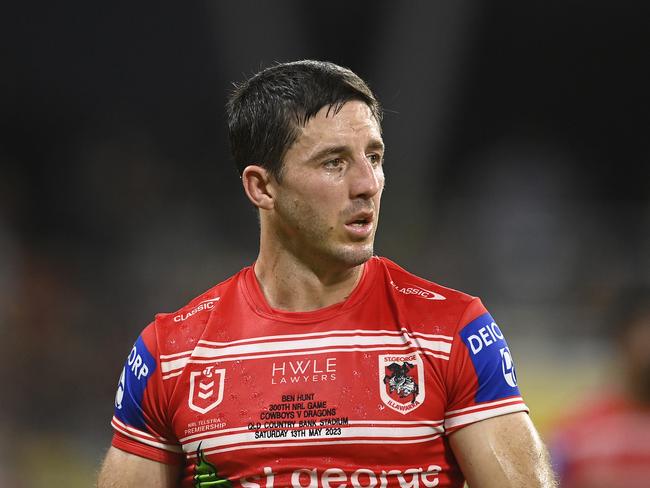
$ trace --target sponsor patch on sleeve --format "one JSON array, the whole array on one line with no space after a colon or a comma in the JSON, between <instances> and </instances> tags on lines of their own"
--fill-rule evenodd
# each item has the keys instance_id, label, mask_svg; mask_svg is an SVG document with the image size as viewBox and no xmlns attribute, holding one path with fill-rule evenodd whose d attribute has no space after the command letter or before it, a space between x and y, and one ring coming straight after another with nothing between
<instances>
[{"instance_id":1,"label":"sponsor patch on sleeve","mask_svg":"<svg viewBox=\"0 0 650 488\"><path fill-rule=\"evenodd\" d=\"M503 334L489 313L485 313L468 324L460 331L460 335L467 349L475 369L479 385L475 400L478 403L491 401L513 396L519 396L520 394L517 384L515 369L511 354Z\"/></svg>"},{"instance_id":2,"label":"sponsor patch on sleeve","mask_svg":"<svg viewBox=\"0 0 650 488\"><path fill-rule=\"evenodd\" d=\"M121 421L127 425L134 427L140 430L147 430L142 411L142 401L145 389L149 380L156 368L156 363L154 358L150 353L141 337L139 337L131 350L121 374L118 385L115 401L115 416Z\"/></svg>"}]
</instances>

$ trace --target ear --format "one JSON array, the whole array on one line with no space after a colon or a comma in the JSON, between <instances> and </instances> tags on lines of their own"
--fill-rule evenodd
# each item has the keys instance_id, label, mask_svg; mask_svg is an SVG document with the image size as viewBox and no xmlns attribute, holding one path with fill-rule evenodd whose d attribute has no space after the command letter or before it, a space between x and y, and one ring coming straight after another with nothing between
<instances>
[{"instance_id":1,"label":"ear","mask_svg":"<svg viewBox=\"0 0 650 488\"><path fill-rule=\"evenodd\" d=\"M249 165L244 170L242 174L242 182L246 195L256 208L268 210L272 209L274 204L274 193L271 183L272 177L266 169L257 165Z\"/></svg>"}]
</instances>

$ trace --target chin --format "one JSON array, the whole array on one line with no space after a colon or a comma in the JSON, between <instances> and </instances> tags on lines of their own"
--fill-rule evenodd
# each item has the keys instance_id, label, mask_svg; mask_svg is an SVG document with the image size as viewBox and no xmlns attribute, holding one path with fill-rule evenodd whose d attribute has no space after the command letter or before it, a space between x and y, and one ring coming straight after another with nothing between
<instances>
[{"instance_id":1,"label":"chin","mask_svg":"<svg viewBox=\"0 0 650 488\"><path fill-rule=\"evenodd\" d=\"M367 261L372 257L374 252L373 246L374 245L370 244L362 247L354 247L345 249L340 252L337 257L343 262L347 265L351 267L359 266Z\"/></svg>"}]
</instances>

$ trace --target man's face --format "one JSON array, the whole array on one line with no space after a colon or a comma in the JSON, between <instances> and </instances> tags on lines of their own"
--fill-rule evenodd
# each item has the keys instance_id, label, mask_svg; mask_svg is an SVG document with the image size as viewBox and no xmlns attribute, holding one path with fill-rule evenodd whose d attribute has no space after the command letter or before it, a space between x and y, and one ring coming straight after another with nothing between
<instances>
[{"instance_id":1,"label":"man's face","mask_svg":"<svg viewBox=\"0 0 650 488\"><path fill-rule=\"evenodd\" d=\"M381 195L384 186L383 159L384 148L378 123L365 103L358 101L348 101L337 114L325 106L306 125L285 156L281 181L275 183L276 191L272 223L276 236L287 249L302 260L316 266L342 265L352 267L363 263L373 255L373 243L378 221Z\"/></svg>"}]
</instances>

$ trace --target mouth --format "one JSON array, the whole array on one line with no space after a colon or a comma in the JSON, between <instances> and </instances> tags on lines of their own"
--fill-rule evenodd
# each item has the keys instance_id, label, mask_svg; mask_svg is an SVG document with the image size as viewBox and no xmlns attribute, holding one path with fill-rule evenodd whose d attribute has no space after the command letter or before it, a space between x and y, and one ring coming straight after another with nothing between
<instances>
[{"instance_id":1,"label":"mouth","mask_svg":"<svg viewBox=\"0 0 650 488\"><path fill-rule=\"evenodd\" d=\"M368 237L372 233L374 218L373 212L363 212L353 215L345 224L346 229L353 235L357 237L364 238Z\"/></svg>"}]
</instances>

